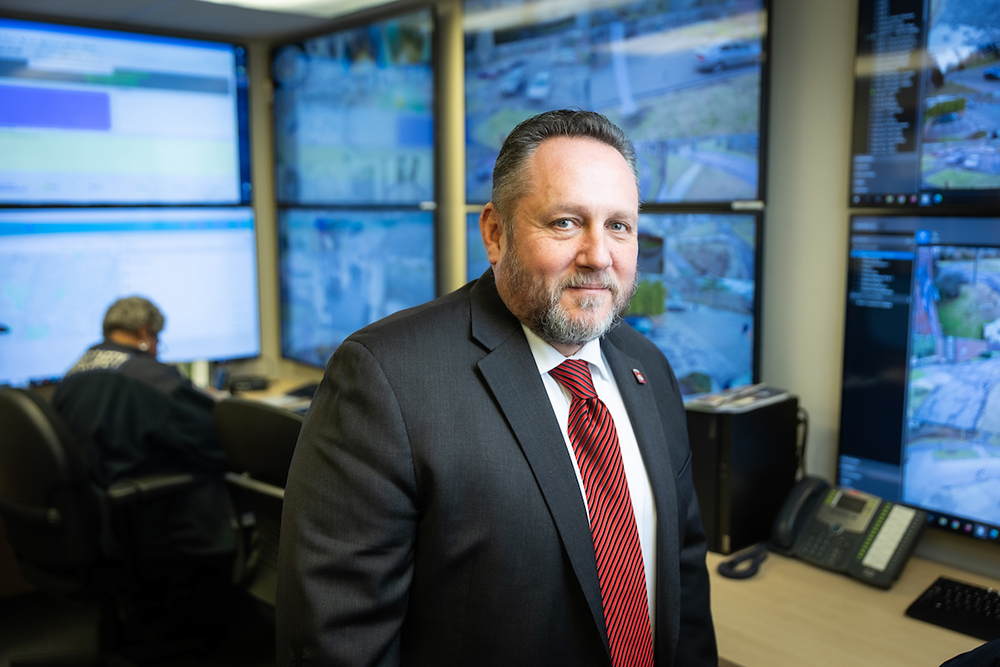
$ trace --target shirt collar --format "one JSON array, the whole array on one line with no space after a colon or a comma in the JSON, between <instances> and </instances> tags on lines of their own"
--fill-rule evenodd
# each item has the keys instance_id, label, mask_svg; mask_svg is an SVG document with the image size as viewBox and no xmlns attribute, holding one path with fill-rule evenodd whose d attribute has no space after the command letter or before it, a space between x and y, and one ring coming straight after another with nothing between
<instances>
[{"instance_id":1,"label":"shirt collar","mask_svg":"<svg viewBox=\"0 0 1000 667\"><path fill-rule=\"evenodd\" d=\"M540 374L544 375L561 364L567 358L550 344L543 340L527 327L522 324L527 340ZM587 361L593 373L595 368L604 381L609 381L611 377L601 350L600 338L589 341L575 354L568 359L581 359Z\"/></svg>"}]
</instances>

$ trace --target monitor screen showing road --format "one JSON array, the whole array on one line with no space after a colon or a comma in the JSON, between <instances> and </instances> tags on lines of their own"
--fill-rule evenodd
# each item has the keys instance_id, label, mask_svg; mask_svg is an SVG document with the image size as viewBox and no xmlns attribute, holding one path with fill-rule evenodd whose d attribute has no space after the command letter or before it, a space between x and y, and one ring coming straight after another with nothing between
<instances>
[{"instance_id":1,"label":"monitor screen showing road","mask_svg":"<svg viewBox=\"0 0 1000 667\"><path fill-rule=\"evenodd\" d=\"M856 68L855 109L850 204L854 206L904 208L958 206L966 209L994 207L1000 202L1000 22L1000 4L994 0L940 0L929 4L921 0L864 0L860 3Z\"/></svg>"},{"instance_id":2,"label":"monitor screen showing road","mask_svg":"<svg viewBox=\"0 0 1000 667\"><path fill-rule=\"evenodd\" d=\"M980 217L855 216L851 222L839 455L839 483L928 510L930 522L937 527L984 540L1000 541L1000 421L997 407L1000 400L1000 219Z\"/></svg>"},{"instance_id":3,"label":"monitor screen showing road","mask_svg":"<svg viewBox=\"0 0 1000 667\"><path fill-rule=\"evenodd\" d=\"M597 0L582 11L579 4L555 0L469 0L465 5L467 151L466 164L467 198L471 204L489 201L493 163L506 136L519 121L547 109L574 107L600 112L625 129L635 144L639 161L641 196L645 203L711 203L761 199L761 92L767 17L764 0L742 0L727 3L687 2L683 9L640 1Z\"/></svg>"}]
</instances>

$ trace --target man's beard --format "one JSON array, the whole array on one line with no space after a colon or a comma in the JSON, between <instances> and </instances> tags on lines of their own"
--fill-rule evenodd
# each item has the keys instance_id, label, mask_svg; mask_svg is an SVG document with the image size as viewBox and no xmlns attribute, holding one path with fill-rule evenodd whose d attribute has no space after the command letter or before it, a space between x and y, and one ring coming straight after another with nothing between
<instances>
[{"instance_id":1,"label":"man's beard","mask_svg":"<svg viewBox=\"0 0 1000 667\"><path fill-rule=\"evenodd\" d=\"M551 287L547 286L542 279L534 277L525 270L516 251L510 245L501 272L495 276L499 291L510 309L526 326L543 340L554 345L582 345L603 336L620 323L637 288L637 277L627 289L608 273L578 273L561 279ZM612 306L605 317L598 321L583 317L573 318L560 301L566 288L590 286L598 284L610 291L612 296ZM581 297L577 303L581 311L599 310L605 300L602 296Z\"/></svg>"}]
</instances>

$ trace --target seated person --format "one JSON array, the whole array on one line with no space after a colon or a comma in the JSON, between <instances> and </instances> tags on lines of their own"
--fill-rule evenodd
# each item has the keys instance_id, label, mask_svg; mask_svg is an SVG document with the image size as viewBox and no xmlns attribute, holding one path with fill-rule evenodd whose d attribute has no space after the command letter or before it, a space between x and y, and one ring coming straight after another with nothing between
<instances>
[{"instance_id":1,"label":"seated person","mask_svg":"<svg viewBox=\"0 0 1000 667\"><path fill-rule=\"evenodd\" d=\"M134 296L118 300L108 308L103 324L104 341L89 349L66 374L51 400L78 440L95 483L104 488L129 477L158 474L193 473L196 484L183 494L136 508L132 525L144 584L143 601L166 615L171 607L179 611L177 620L210 631L214 619L190 616L196 608L191 596L200 595L218 599L213 613L219 614L218 602L228 599L236 543L233 508L224 483L225 459L215 434L212 418L213 398L195 387L174 368L156 360L158 337L166 321L157 307L145 298Z\"/></svg>"}]
</instances>

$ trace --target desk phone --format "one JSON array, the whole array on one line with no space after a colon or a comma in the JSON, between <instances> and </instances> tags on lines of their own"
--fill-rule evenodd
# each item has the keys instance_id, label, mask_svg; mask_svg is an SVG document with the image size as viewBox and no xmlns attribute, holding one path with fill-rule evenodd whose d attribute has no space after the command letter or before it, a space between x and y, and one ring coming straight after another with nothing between
<instances>
[{"instance_id":1,"label":"desk phone","mask_svg":"<svg viewBox=\"0 0 1000 667\"><path fill-rule=\"evenodd\" d=\"M847 574L867 583L888 589L898 576L913 551L926 523L926 512L888 501L854 489L834 487L818 477L806 476L796 484L775 521L770 547L773 551L790 555L824 568Z\"/></svg>"}]
</instances>

